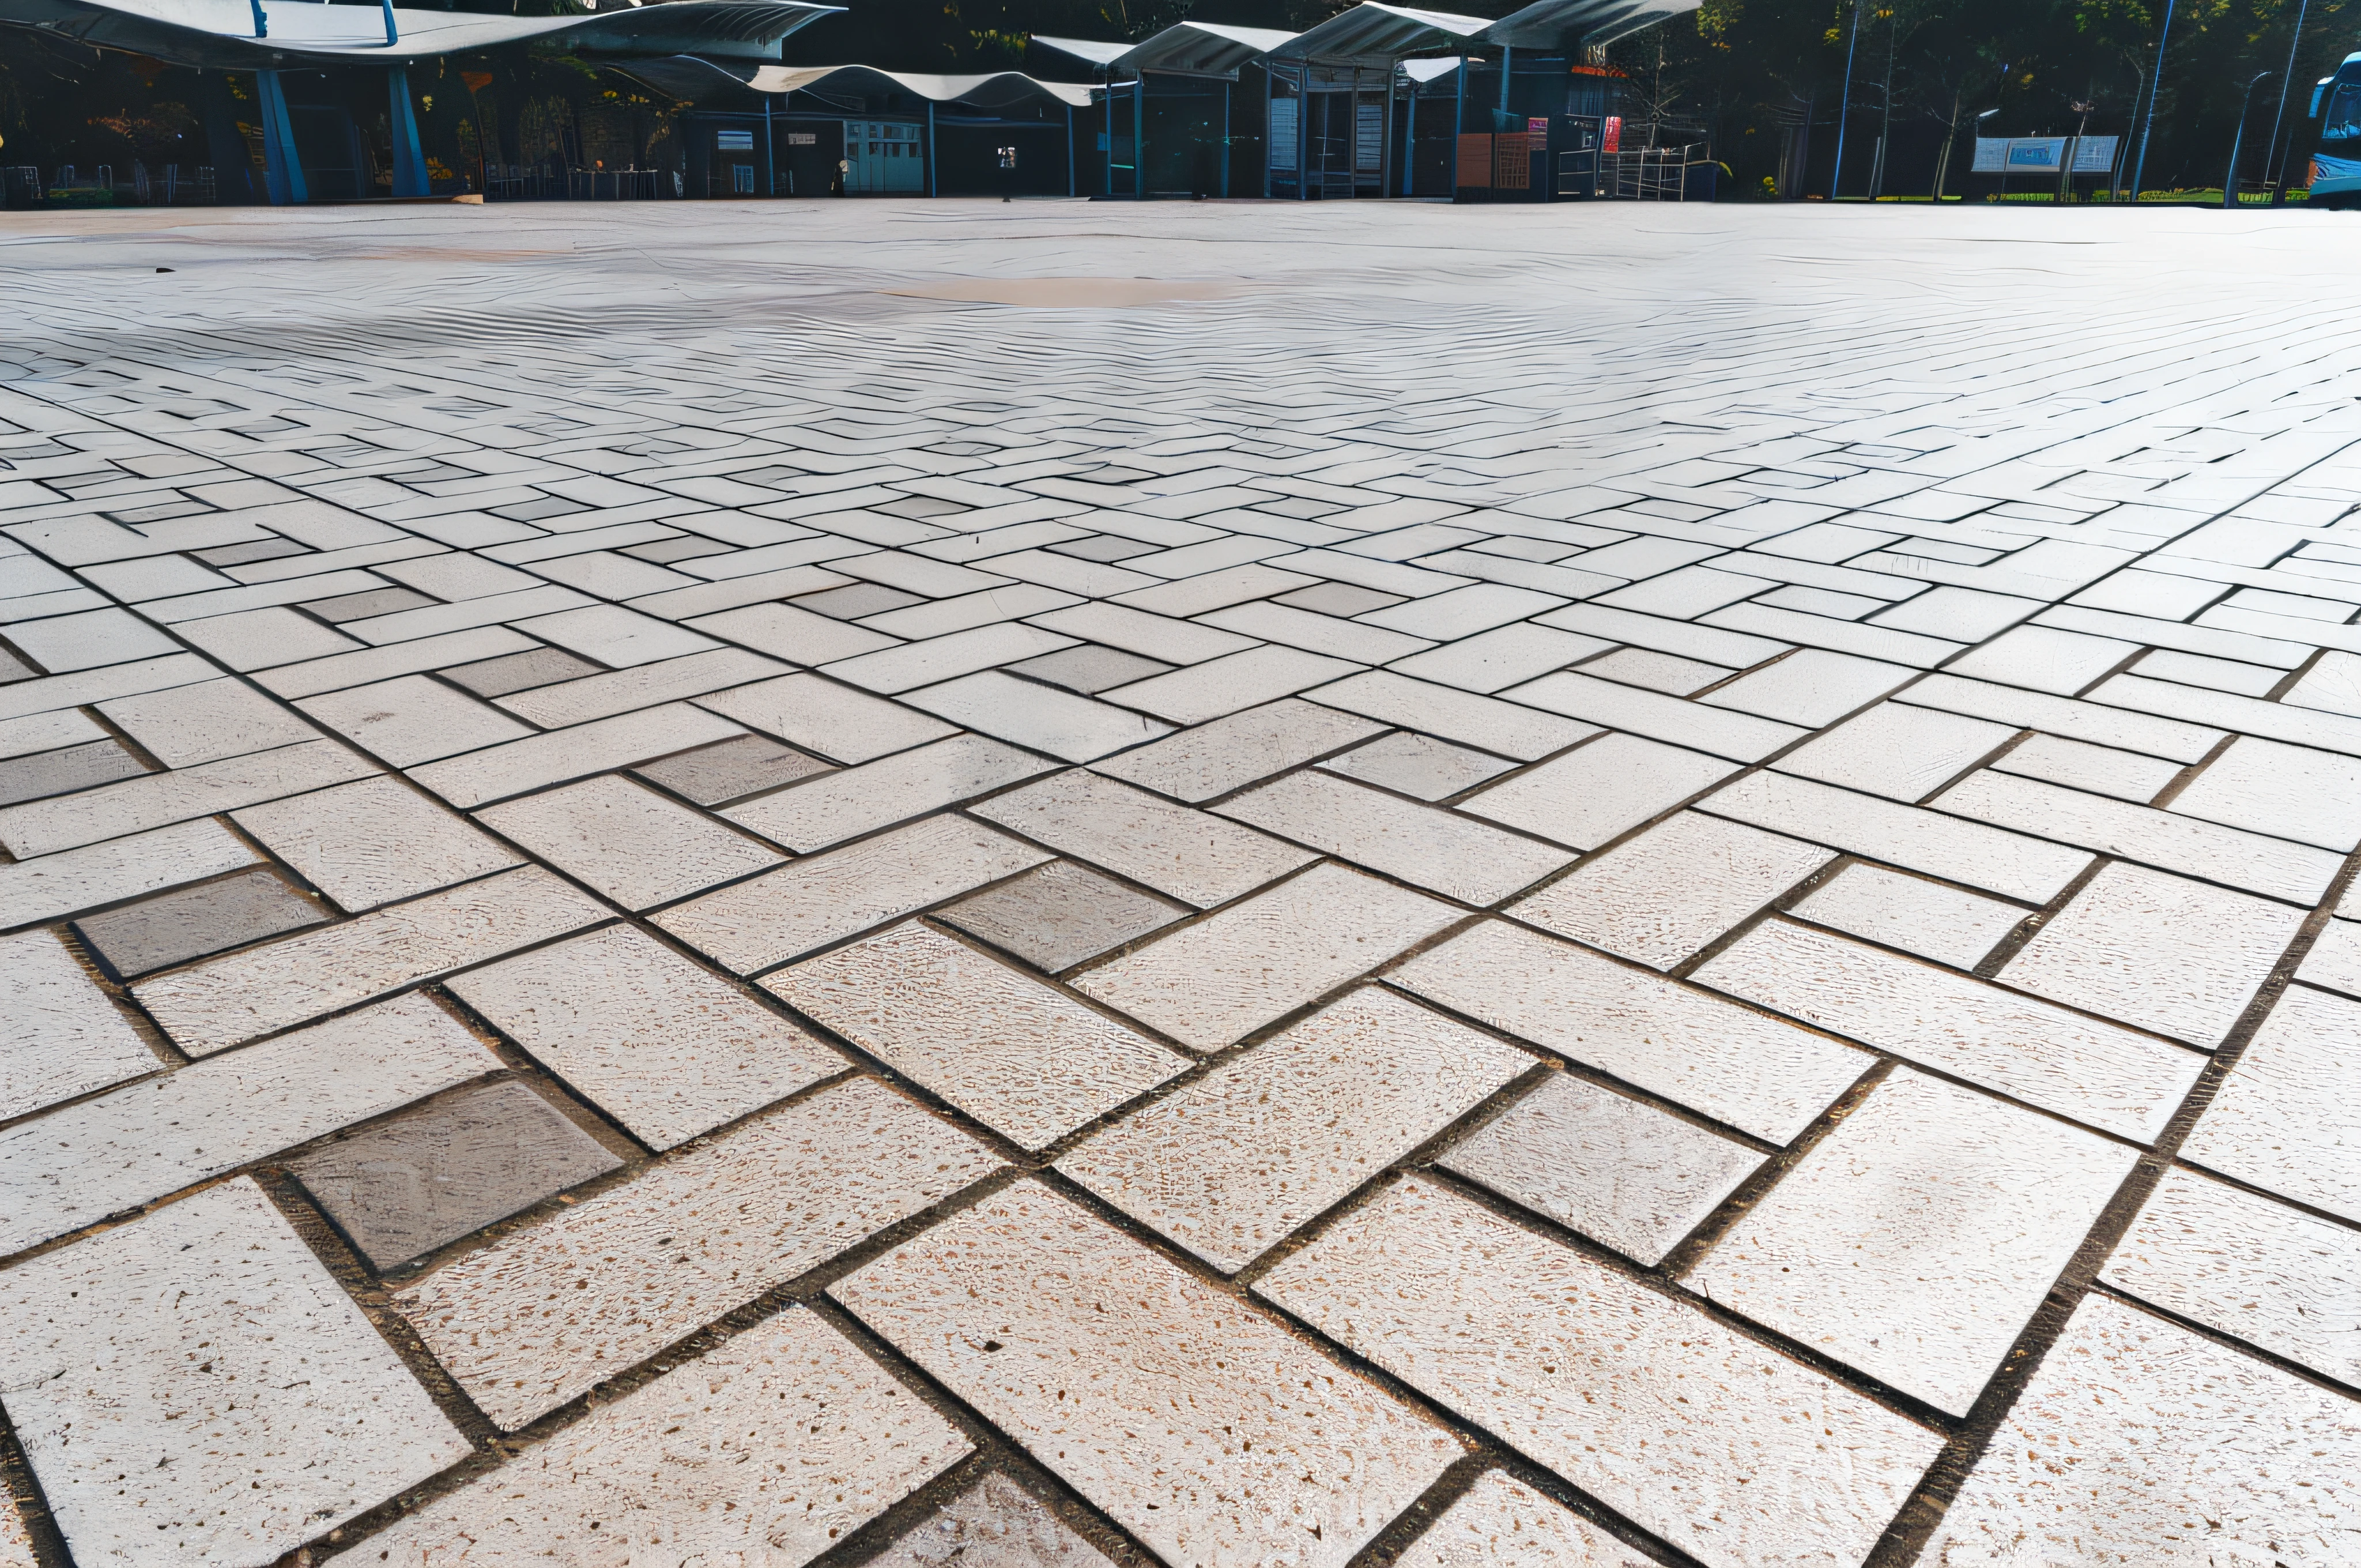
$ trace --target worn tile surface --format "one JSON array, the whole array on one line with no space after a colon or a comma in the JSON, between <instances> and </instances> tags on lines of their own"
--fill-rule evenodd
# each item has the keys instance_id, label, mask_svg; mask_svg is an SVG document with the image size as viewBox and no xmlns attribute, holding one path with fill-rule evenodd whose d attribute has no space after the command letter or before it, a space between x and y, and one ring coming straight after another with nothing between
<instances>
[{"instance_id":1,"label":"worn tile surface","mask_svg":"<svg viewBox=\"0 0 2361 1568\"><path fill-rule=\"evenodd\" d=\"M0 1279L129 1277L107 1247L251 1172L304 1220L264 1247L335 1301L378 1264L463 1396L511 1429L622 1376L634 1392L478 1460L406 1526L328 1529L423 1479L438 1429L225 1440L92 1497L92 1517L218 1532L214 1544L75 1536L76 1561L662 1559L886 1561L1089 1563L1140 1543L1172 1563L1340 1563L1379 1538L1417 1563L2345 1566L2356 1542L2353 1240L2361 1225L2361 413L2336 313L2289 313L2286 281L2350 270L2320 215L1784 204L1492 207L1405 203L814 203L749 267L747 211L686 203L0 214L10 278L0 380ZM1215 299L1013 307L939 294L973 278L1217 281ZM358 1370L385 1341L302 1314L245 1354ZM1935 1436L1864 1397L1974 1413L1975 1474L1918 1482ZM2 1365L0 1399L25 1437L40 1372ZM1482 1434L1475 1461L1397 1396L1426 1399ZM881 1340L781 1296L836 1287ZM960 1437L922 1409L931 1376L961 1402ZM2038 1372L1990 1381L2020 1331Z\"/></svg>"}]
</instances>

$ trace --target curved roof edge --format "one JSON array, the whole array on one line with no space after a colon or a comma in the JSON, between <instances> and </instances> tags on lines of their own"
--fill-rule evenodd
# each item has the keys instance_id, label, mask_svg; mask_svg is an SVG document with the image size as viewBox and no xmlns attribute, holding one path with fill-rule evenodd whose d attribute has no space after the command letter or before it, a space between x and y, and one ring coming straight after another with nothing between
<instances>
[{"instance_id":1,"label":"curved roof edge","mask_svg":"<svg viewBox=\"0 0 2361 1568\"><path fill-rule=\"evenodd\" d=\"M841 79L866 80L889 83L902 91L934 103L967 102L982 107L1000 107L1038 96L1075 107L1089 106L1093 90L1092 84L1046 82L1017 71L952 75L888 71L861 64L800 67L765 65L752 71L745 84L761 93L822 90L824 84Z\"/></svg>"}]
</instances>

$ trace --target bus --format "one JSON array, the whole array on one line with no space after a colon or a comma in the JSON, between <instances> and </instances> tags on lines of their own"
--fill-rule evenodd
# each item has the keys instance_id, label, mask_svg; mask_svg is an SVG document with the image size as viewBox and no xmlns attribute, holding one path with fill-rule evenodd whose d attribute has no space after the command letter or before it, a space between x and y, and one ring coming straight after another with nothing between
<instances>
[{"instance_id":1,"label":"bus","mask_svg":"<svg viewBox=\"0 0 2361 1568\"><path fill-rule=\"evenodd\" d=\"M2334 74L2317 82L2312 100L2311 115L2321 121L2316 151L2310 166L2308 202L2314 205L2341 208L2361 207L2361 52L2346 56Z\"/></svg>"}]
</instances>

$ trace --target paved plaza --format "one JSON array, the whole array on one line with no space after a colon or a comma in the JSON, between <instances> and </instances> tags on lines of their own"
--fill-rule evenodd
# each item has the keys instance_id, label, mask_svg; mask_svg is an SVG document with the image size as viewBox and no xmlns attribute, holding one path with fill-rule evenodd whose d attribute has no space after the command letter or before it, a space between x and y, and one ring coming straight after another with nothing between
<instances>
[{"instance_id":1,"label":"paved plaza","mask_svg":"<svg viewBox=\"0 0 2361 1568\"><path fill-rule=\"evenodd\" d=\"M839 203L15 213L0 223L0 1565L468 1565L1450 1568L2328 1568L2361 1553L2361 390L2349 298L2359 220L2325 214L1676 207Z\"/></svg>"}]
</instances>

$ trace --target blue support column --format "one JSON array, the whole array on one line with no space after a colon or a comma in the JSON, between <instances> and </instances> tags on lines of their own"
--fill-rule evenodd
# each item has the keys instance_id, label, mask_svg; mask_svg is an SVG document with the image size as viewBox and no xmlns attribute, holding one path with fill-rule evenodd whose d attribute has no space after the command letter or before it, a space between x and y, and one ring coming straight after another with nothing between
<instances>
[{"instance_id":1,"label":"blue support column","mask_svg":"<svg viewBox=\"0 0 2361 1568\"><path fill-rule=\"evenodd\" d=\"M930 199L937 195L936 137L935 132L935 103L929 99L928 105L926 157L927 194Z\"/></svg>"},{"instance_id":2,"label":"blue support column","mask_svg":"<svg viewBox=\"0 0 2361 1568\"><path fill-rule=\"evenodd\" d=\"M1219 194L1224 198L1228 198L1230 182L1231 119L1233 83L1225 80L1223 84L1223 127L1219 172Z\"/></svg>"},{"instance_id":3,"label":"blue support column","mask_svg":"<svg viewBox=\"0 0 2361 1568\"><path fill-rule=\"evenodd\" d=\"M1401 195L1406 198L1414 196L1414 161L1418 80L1413 76L1409 78L1408 103L1402 156Z\"/></svg>"},{"instance_id":4,"label":"blue support column","mask_svg":"<svg viewBox=\"0 0 2361 1568\"><path fill-rule=\"evenodd\" d=\"M1133 97L1134 158L1133 170L1135 200L1145 200L1144 107L1145 71L1136 73Z\"/></svg>"},{"instance_id":5,"label":"blue support column","mask_svg":"<svg viewBox=\"0 0 2361 1568\"><path fill-rule=\"evenodd\" d=\"M1459 59L1457 71L1454 124L1455 129L1450 165L1452 172L1451 194L1455 202L1458 187L1458 153L1457 141L1464 133L1464 121L1467 78L1467 57L1464 55Z\"/></svg>"},{"instance_id":6,"label":"blue support column","mask_svg":"<svg viewBox=\"0 0 2361 1568\"><path fill-rule=\"evenodd\" d=\"M1069 156L1069 198L1078 195L1078 154L1075 139L1075 122L1073 107L1070 103L1066 107L1066 126L1068 132Z\"/></svg>"},{"instance_id":7,"label":"blue support column","mask_svg":"<svg viewBox=\"0 0 2361 1568\"><path fill-rule=\"evenodd\" d=\"M278 72L271 71L256 71L262 122L268 193L272 204L302 204L308 202L308 194Z\"/></svg>"},{"instance_id":8,"label":"blue support column","mask_svg":"<svg viewBox=\"0 0 2361 1568\"><path fill-rule=\"evenodd\" d=\"M1312 63L1307 58L1301 65L1301 79L1297 97L1297 181L1299 201L1308 200L1308 184L1309 164L1308 148L1310 126L1309 122L1310 80L1312 71Z\"/></svg>"},{"instance_id":9,"label":"blue support column","mask_svg":"<svg viewBox=\"0 0 2361 1568\"><path fill-rule=\"evenodd\" d=\"M1102 104L1102 130L1100 134L1103 156L1103 194L1110 200L1113 195L1113 162L1114 89L1111 70L1107 76Z\"/></svg>"},{"instance_id":10,"label":"blue support column","mask_svg":"<svg viewBox=\"0 0 2361 1568\"><path fill-rule=\"evenodd\" d=\"M1499 108L1505 113L1510 107L1510 99L1512 68L1513 48L1503 45L1500 68L1502 72Z\"/></svg>"},{"instance_id":11,"label":"blue support column","mask_svg":"<svg viewBox=\"0 0 2361 1568\"><path fill-rule=\"evenodd\" d=\"M404 67L396 66L388 70L390 123L393 164L392 194L396 197L424 197L430 193L429 180Z\"/></svg>"}]
</instances>

